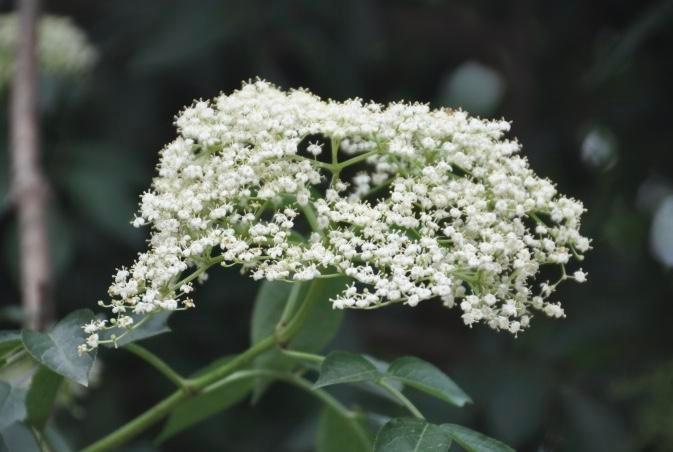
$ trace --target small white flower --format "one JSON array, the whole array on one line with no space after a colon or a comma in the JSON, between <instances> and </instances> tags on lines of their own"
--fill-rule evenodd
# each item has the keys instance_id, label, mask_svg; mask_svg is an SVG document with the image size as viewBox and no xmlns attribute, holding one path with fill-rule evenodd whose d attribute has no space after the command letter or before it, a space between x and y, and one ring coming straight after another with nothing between
<instances>
[{"instance_id":1,"label":"small white flower","mask_svg":"<svg viewBox=\"0 0 673 452\"><path fill-rule=\"evenodd\" d=\"M565 266L590 248L590 241L579 233L583 204L558 193L551 182L536 175L519 152L519 143L505 139L509 123L472 118L462 111L434 110L423 104L394 103L384 106L355 99L342 102L325 101L304 90L283 91L266 82L256 81L229 95L195 103L176 116L178 136L161 151L158 172L151 189L143 194L134 224L151 226L149 245L130 268L119 269L109 290L117 327L127 324L125 309L140 314L193 307L193 300L181 298L193 291L193 281L206 282L208 265L216 261L225 266L240 265L253 279L307 281L333 273L344 274L355 281L332 299L334 309L371 309L395 303L413 307L436 296L449 308L459 305L465 325L480 323L515 334L529 326L533 311L541 311L552 317L564 317L562 306L547 301L560 281L543 283L538 291L533 288L542 266ZM334 151L338 163L327 163L314 157ZM587 276L580 269L564 278L583 282ZM318 136L319 142L308 142L306 157L299 149L306 140ZM350 165L351 158L359 171L341 171ZM333 143L339 148L325 149L322 143ZM310 225L309 234L301 225Z\"/></svg>"},{"instance_id":2,"label":"small white flower","mask_svg":"<svg viewBox=\"0 0 673 452\"><path fill-rule=\"evenodd\" d=\"M86 339L86 344L89 348L94 349L98 347L99 335L97 334L90 334Z\"/></svg>"}]
</instances>

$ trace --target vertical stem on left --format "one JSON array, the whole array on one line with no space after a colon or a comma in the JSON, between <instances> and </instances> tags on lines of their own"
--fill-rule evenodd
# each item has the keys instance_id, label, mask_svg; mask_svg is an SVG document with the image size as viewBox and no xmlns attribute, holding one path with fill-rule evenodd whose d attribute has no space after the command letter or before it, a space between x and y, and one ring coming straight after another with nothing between
<instances>
[{"instance_id":1,"label":"vertical stem on left","mask_svg":"<svg viewBox=\"0 0 673 452\"><path fill-rule=\"evenodd\" d=\"M37 32L39 12L39 0L17 0L17 34L13 75L10 98L10 152L12 179L10 190L12 202L16 207L18 220L19 250L21 273L21 286L24 321L24 326L33 329L43 329L50 321L52 316L51 299L51 271L47 224L47 208L48 186L46 179L41 170L39 154L38 87Z\"/></svg>"}]
</instances>

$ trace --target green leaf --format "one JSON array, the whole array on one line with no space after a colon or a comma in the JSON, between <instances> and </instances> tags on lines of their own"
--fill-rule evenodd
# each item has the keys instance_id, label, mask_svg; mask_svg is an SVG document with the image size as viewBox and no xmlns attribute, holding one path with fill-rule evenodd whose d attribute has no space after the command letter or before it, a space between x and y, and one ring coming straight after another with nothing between
<instances>
[{"instance_id":1,"label":"green leaf","mask_svg":"<svg viewBox=\"0 0 673 452\"><path fill-rule=\"evenodd\" d=\"M316 446L317 452L371 452L372 442L365 424L359 419L349 421L328 407L322 411L319 422ZM358 423L361 428L357 431L352 422Z\"/></svg>"},{"instance_id":2,"label":"green leaf","mask_svg":"<svg viewBox=\"0 0 673 452\"><path fill-rule=\"evenodd\" d=\"M54 372L47 367L41 366L34 375L26 398L26 405L29 423L40 430L43 429L50 415L59 389L63 380L62 376Z\"/></svg>"},{"instance_id":3,"label":"green leaf","mask_svg":"<svg viewBox=\"0 0 673 452\"><path fill-rule=\"evenodd\" d=\"M135 314L131 315L135 325L146 317L148 318L141 325L136 327L123 336L121 336L126 330L119 328L107 330L105 334L101 334L101 339L109 339L113 333L119 338L116 342L117 347L122 347L130 343L139 341L172 331L167 323L168 319L173 312L167 311L162 311L155 314L143 315ZM107 344L108 347L114 347L114 344Z\"/></svg>"},{"instance_id":4,"label":"green leaf","mask_svg":"<svg viewBox=\"0 0 673 452\"><path fill-rule=\"evenodd\" d=\"M70 314L59 322L49 331L44 333L26 330L22 331L22 340L27 350L34 359L59 374L82 385L87 386L88 382L88 376L95 359L94 353L78 354L77 347L84 342L86 335L82 329L82 325L89 322L93 319L93 313L89 310L79 310Z\"/></svg>"},{"instance_id":5,"label":"green leaf","mask_svg":"<svg viewBox=\"0 0 673 452\"><path fill-rule=\"evenodd\" d=\"M333 309L329 300L341 291L345 286L347 278L335 278L316 281L320 286L319 299L315 301L309 313L302 329L288 345L290 349L314 353L320 352L333 338L339 330L343 316L343 311ZM251 343L256 343L273 333L288 300L293 284L281 282L264 282L261 287L256 298L253 310L251 329ZM277 350L271 350L255 358L253 368L262 368L283 371L290 371L298 366L298 362L284 355ZM263 393L269 383L269 379L257 379L253 400L257 400ZM308 284L303 284L298 295L298 300L303 300L308 290Z\"/></svg>"},{"instance_id":6,"label":"green leaf","mask_svg":"<svg viewBox=\"0 0 673 452\"><path fill-rule=\"evenodd\" d=\"M21 344L21 337L19 331L0 331L0 357L2 357L19 347Z\"/></svg>"},{"instance_id":7,"label":"green leaf","mask_svg":"<svg viewBox=\"0 0 673 452\"><path fill-rule=\"evenodd\" d=\"M42 452L38 441L31 429L23 423L16 422L11 425L4 428L0 431L0 435L2 438L2 442L7 452ZM4 450L0 444L0 451Z\"/></svg>"},{"instance_id":8,"label":"green leaf","mask_svg":"<svg viewBox=\"0 0 673 452\"><path fill-rule=\"evenodd\" d=\"M46 427L42 434L50 448L50 452L75 452L74 450L68 443L61 432L54 427L53 423L49 423Z\"/></svg>"},{"instance_id":9,"label":"green leaf","mask_svg":"<svg viewBox=\"0 0 673 452\"><path fill-rule=\"evenodd\" d=\"M25 398L26 400L26 391L22 389L9 384L3 381L0 381L0 430L3 429L16 422L25 419L26 415Z\"/></svg>"},{"instance_id":10,"label":"green leaf","mask_svg":"<svg viewBox=\"0 0 673 452\"><path fill-rule=\"evenodd\" d=\"M376 380L382 375L372 363L362 355L341 351L336 351L330 353L322 363L320 369L320 376L313 386L316 388L337 384L363 382Z\"/></svg>"},{"instance_id":11,"label":"green leaf","mask_svg":"<svg viewBox=\"0 0 673 452\"><path fill-rule=\"evenodd\" d=\"M315 301L301 330L288 346L293 349L310 352L318 352L329 343L338 331L343 317L343 311L333 309L329 299L338 294L345 286L347 278L332 278L313 282L319 285L319 299ZM255 300L252 317L251 330L251 343L256 343L274 333L275 328L287 303L293 284L278 281L270 282L266 281L262 285ZM309 285L305 283L301 289L298 297L300 301L305 298Z\"/></svg>"},{"instance_id":12,"label":"green leaf","mask_svg":"<svg viewBox=\"0 0 673 452\"><path fill-rule=\"evenodd\" d=\"M382 427L377 435L373 452L447 452L451 444L451 440L449 436L440 426L431 424L424 420L413 418L394 418Z\"/></svg>"},{"instance_id":13,"label":"green leaf","mask_svg":"<svg viewBox=\"0 0 673 452\"><path fill-rule=\"evenodd\" d=\"M445 432L458 444L464 449L469 452L514 452L514 449L499 441L485 435L462 426L454 424L443 424L439 427Z\"/></svg>"},{"instance_id":14,"label":"green leaf","mask_svg":"<svg viewBox=\"0 0 673 452\"><path fill-rule=\"evenodd\" d=\"M292 284L276 281L266 281L261 285L254 302L251 323L251 343L255 344L273 333L275 326L279 320L292 288Z\"/></svg>"},{"instance_id":15,"label":"green leaf","mask_svg":"<svg viewBox=\"0 0 673 452\"><path fill-rule=\"evenodd\" d=\"M447 376L440 370L433 365L416 357L404 357L394 360L384 377L398 380L407 385L445 401L460 407L472 402L469 396L464 392Z\"/></svg>"},{"instance_id":16,"label":"green leaf","mask_svg":"<svg viewBox=\"0 0 673 452\"><path fill-rule=\"evenodd\" d=\"M254 385L254 379L244 379L234 381L220 386L213 390L190 399L179 405L177 409L173 411L157 439L158 442L162 442L197 423L213 415L229 408L247 396L251 391Z\"/></svg>"},{"instance_id":17,"label":"green leaf","mask_svg":"<svg viewBox=\"0 0 673 452\"><path fill-rule=\"evenodd\" d=\"M124 159L118 158L119 150L112 147L103 146L99 143L88 143L74 146L69 150L71 154L67 165L63 166L58 178L74 207L80 211L87 224L92 224L102 230L135 246L141 242L146 232L131 227L130 223L137 204L137 188L142 186L145 177L137 153L127 153Z\"/></svg>"}]
</instances>

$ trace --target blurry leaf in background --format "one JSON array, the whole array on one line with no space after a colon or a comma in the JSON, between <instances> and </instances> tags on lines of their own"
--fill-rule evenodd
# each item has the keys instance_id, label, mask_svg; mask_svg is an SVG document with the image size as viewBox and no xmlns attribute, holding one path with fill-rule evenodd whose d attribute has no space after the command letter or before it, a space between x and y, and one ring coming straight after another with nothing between
<instances>
[{"instance_id":1,"label":"blurry leaf in background","mask_svg":"<svg viewBox=\"0 0 673 452\"><path fill-rule=\"evenodd\" d=\"M647 178L638 188L636 199L636 206L642 211L649 213L654 213L661 204L669 195L673 195L673 184L667 179L661 176L655 175Z\"/></svg>"},{"instance_id":2,"label":"blurry leaf in background","mask_svg":"<svg viewBox=\"0 0 673 452\"><path fill-rule=\"evenodd\" d=\"M41 366L32 378L31 385L26 397L26 405L28 416L28 420L32 426L42 430L50 416L60 387L63 380L62 376L52 371L47 367Z\"/></svg>"},{"instance_id":3,"label":"blurry leaf in background","mask_svg":"<svg viewBox=\"0 0 673 452\"><path fill-rule=\"evenodd\" d=\"M138 201L138 187L145 185L145 175L139 158L128 153L122 154L114 149L104 147L98 144L76 146L72 151L71 161L62 168L58 179L62 184L76 207L84 216L110 235L125 241L132 246L141 246L145 232L132 227L131 223Z\"/></svg>"},{"instance_id":4,"label":"blurry leaf in background","mask_svg":"<svg viewBox=\"0 0 673 452\"><path fill-rule=\"evenodd\" d=\"M656 212L652 221L650 236L650 250L660 263L669 268L673 267L673 195L669 195L661 203Z\"/></svg>"},{"instance_id":5,"label":"blurry leaf in background","mask_svg":"<svg viewBox=\"0 0 673 452\"><path fill-rule=\"evenodd\" d=\"M2 218L3 214L8 207L8 199L7 199L9 187L9 163L7 157L7 149L4 144L5 143L0 143L0 218ZM0 115L0 119L2 118Z\"/></svg>"},{"instance_id":6,"label":"blurry leaf in background","mask_svg":"<svg viewBox=\"0 0 673 452\"><path fill-rule=\"evenodd\" d=\"M22 423L17 422L0 431L0 436L2 440L0 444L0 451L4 450L8 452L43 452L38 442L30 428Z\"/></svg>"},{"instance_id":7,"label":"blurry leaf in background","mask_svg":"<svg viewBox=\"0 0 673 452\"><path fill-rule=\"evenodd\" d=\"M547 405L548 389L542 377L533 373L529 370L524 368L502 370L498 375L497 382L493 383L493 393L488 408L488 419L489 431L497 438L514 446L525 444L537 430Z\"/></svg>"},{"instance_id":8,"label":"blurry leaf in background","mask_svg":"<svg viewBox=\"0 0 673 452\"><path fill-rule=\"evenodd\" d=\"M602 402L590 396L568 389L563 395L564 408L568 419L572 422L574 435L564 438L564 450L577 450L597 452L624 452L634 450L630 444L626 426L621 418L614 413Z\"/></svg>"},{"instance_id":9,"label":"blurry leaf in background","mask_svg":"<svg viewBox=\"0 0 673 452\"><path fill-rule=\"evenodd\" d=\"M29 389L31 379L35 373L39 369L39 365L29 354L25 353L21 350L11 357L10 362L5 363L0 369L0 380L8 383L15 387L27 390Z\"/></svg>"},{"instance_id":10,"label":"blurry leaf in background","mask_svg":"<svg viewBox=\"0 0 673 452\"><path fill-rule=\"evenodd\" d=\"M4 429L15 422L25 419L26 415L25 399L27 394L26 390L15 386L3 381L0 381L0 430Z\"/></svg>"},{"instance_id":11,"label":"blurry leaf in background","mask_svg":"<svg viewBox=\"0 0 673 452\"><path fill-rule=\"evenodd\" d=\"M197 423L211 416L229 408L243 399L251 392L255 383L255 379L244 379L221 385L215 389L187 400L183 403L170 415L156 441L161 443ZM222 365L229 360L219 360L208 368ZM208 372L206 368L203 372Z\"/></svg>"},{"instance_id":12,"label":"blurry leaf in background","mask_svg":"<svg viewBox=\"0 0 673 452\"><path fill-rule=\"evenodd\" d=\"M55 372L84 386L88 386L89 374L95 359L95 352L78 354L78 346L85 343L86 335L81 327L95 318L90 310L84 309L73 312L57 323L53 328L46 332L41 332L26 330L22 331L22 340L25 347L33 358Z\"/></svg>"},{"instance_id":13,"label":"blurry leaf in background","mask_svg":"<svg viewBox=\"0 0 673 452\"><path fill-rule=\"evenodd\" d=\"M626 32L618 34L595 59L594 67L587 72L586 79L590 84L599 84L620 75L635 63L637 51L651 36L670 26L673 22L673 2L665 0L656 2L634 19L632 24Z\"/></svg>"},{"instance_id":14,"label":"blurry leaf in background","mask_svg":"<svg viewBox=\"0 0 673 452\"><path fill-rule=\"evenodd\" d=\"M502 99L505 89L505 81L497 71L480 63L472 61L467 61L445 77L442 82L438 102L441 104L456 108L461 108L475 115L488 116L494 114Z\"/></svg>"},{"instance_id":15,"label":"blurry leaf in background","mask_svg":"<svg viewBox=\"0 0 673 452\"><path fill-rule=\"evenodd\" d=\"M581 149L581 157L583 162L589 167L597 170L606 171L614 167L618 160L617 145L616 137L609 129L596 127L590 130L585 136L582 142Z\"/></svg>"},{"instance_id":16,"label":"blurry leaf in background","mask_svg":"<svg viewBox=\"0 0 673 452\"><path fill-rule=\"evenodd\" d=\"M19 331L0 331L0 358L2 358L8 353L14 350L21 345L21 337Z\"/></svg>"},{"instance_id":17,"label":"blurry leaf in background","mask_svg":"<svg viewBox=\"0 0 673 452\"><path fill-rule=\"evenodd\" d=\"M219 45L241 32L241 28L251 25L240 15L245 8L245 2L230 2L224 3L206 0L200 8L194 8L190 2L171 2L165 5L162 11L162 20L153 24L142 47L137 51L129 64L131 71L142 73L146 75L173 69L206 57ZM200 31L195 35L194 30Z\"/></svg>"},{"instance_id":18,"label":"blurry leaf in background","mask_svg":"<svg viewBox=\"0 0 673 452\"><path fill-rule=\"evenodd\" d=\"M656 451L665 452L673 450L673 362L669 362L645 373L638 377L628 379L615 385L614 392L620 400L631 400L636 402L636 407L634 420L637 433L637 449L642 450L648 448Z\"/></svg>"}]
</instances>

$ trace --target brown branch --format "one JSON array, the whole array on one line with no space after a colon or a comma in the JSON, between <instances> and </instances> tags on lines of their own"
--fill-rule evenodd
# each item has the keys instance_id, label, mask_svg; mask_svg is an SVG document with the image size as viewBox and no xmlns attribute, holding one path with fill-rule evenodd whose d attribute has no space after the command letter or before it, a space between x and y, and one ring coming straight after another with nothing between
<instances>
[{"instance_id":1,"label":"brown branch","mask_svg":"<svg viewBox=\"0 0 673 452\"><path fill-rule=\"evenodd\" d=\"M48 189L47 181L40 169L39 154L39 128L37 107L38 103L37 23L39 14L39 0L18 0L17 29L18 35L10 102L10 155L12 167L11 197L16 206L18 218L19 246L21 265L21 285L25 327L33 329L43 329L51 319L50 287L51 283L51 270L46 216Z\"/></svg>"}]
</instances>

